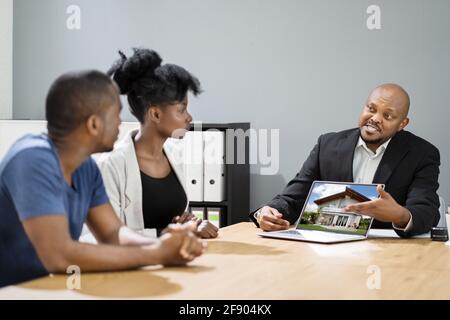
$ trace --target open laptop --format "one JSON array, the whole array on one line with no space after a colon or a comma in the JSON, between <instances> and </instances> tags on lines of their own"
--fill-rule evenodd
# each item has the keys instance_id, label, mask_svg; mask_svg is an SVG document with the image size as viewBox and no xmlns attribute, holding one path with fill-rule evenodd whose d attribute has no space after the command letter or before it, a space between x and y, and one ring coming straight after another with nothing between
<instances>
[{"instance_id":1,"label":"open laptop","mask_svg":"<svg viewBox=\"0 0 450 320\"><path fill-rule=\"evenodd\" d=\"M312 185L295 228L288 230L258 233L258 235L264 237L322 243L336 243L363 240L367 239L373 218L361 214L344 212L343 209L348 205L373 200L379 197L377 190L377 184L365 184L319 181L314 181Z\"/></svg>"}]
</instances>

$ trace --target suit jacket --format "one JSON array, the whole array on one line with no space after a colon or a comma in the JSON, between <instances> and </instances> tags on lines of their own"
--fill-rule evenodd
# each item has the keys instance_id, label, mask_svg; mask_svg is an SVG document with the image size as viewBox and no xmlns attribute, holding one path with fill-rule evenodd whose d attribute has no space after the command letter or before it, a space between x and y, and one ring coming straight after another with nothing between
<instances>
[{"instance_id":1,"label":"suit jacket","mask_svg":"<svg viewBox=\"0 0 450 320\"><path fill-rule=\"evenodd\" d=\"M133 130L128 133L124 139L119 142L112 152L103 154L98 162L100 168L107 193L114 211L124 224L132 229L142 231L146 236L157 237L156 229L144 229L144 222L142 204L142 185L139 166L133 140L139 130ZM177 139L168 139L164 145L164 151L175 174L186 192L185 185L185 177L182 153L182 146Z\"/></svg>"},{"instance_id":2,"label":"suit jacket","mask_svg":"<svg viewBox=\"0 0 450 320\"><path fill-rule=\"evenodd\" d=\"M412 216L412 228L407 232L395 230L402 238L428 232L438 224L440 216L439 209L439 198L437 194L440 159L440 155L437 148L425 140L409 132L402 130L392 138L385 152L374 176L373 183L385 184L385 190L401 205L408 209ZM317 143L295 178L290 181L281 194L278 195L267 204L283 213L285 219L293 223L298 219L311 186L314 180L349 182L353 182L353 158L356 145L360 135L359 128L342 131L338 133L330 133L320 136ZM377 228L392 228L392 224L374 220L372 227ZM258 225L256 220L251 213L250 218Z\"/></svg>"}]
</instances>

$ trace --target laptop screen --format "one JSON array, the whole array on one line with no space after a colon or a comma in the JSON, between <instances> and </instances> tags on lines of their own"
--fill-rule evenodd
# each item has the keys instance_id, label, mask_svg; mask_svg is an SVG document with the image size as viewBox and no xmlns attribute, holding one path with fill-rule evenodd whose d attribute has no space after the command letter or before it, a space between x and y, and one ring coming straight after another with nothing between
<instances>
[{"instance_id":1,"label":"laptop screen","mask_svg":"<svg viewBox=\"0 0 450 320\"><path fill-rule=\"evenodd\" d=\"M315 181L312 185L296 228L302 230L312 230L365 236L370 228L373 218L359 213L344 212L343 209L349 205L372 200L377 199L379 195L376 184L363 184Z\"/></svg>"}]
</instances>

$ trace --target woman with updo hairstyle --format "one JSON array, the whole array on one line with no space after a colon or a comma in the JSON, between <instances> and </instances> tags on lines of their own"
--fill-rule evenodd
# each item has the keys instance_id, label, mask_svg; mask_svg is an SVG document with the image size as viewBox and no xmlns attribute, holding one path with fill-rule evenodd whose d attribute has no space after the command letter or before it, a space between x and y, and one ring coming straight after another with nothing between
<instances>
[{"instance_id":1,"label":"woman with updo hairstyle","mask_svg":"<svg viewBox=\"0 0 450 320\"><path fill-rule=\"evenodd\" d=\"M120 58L108 72L118 86L122 95L126 95L130 110L140 123L140 129L129 132L124 139L117 144L113 152L102 156L99 163L108 196L116 213L127 226L133 229L143 231L145 235L156 236L171 223L183 223L194 220L197 225L197 235L203 238L215 238L218 234L218 228L206 220L202 221L186 211L189 203L184 187L185 183L182 157L179 149L181 145L172 139L174 135L179 139L189 130L192 118L188 111L188 92L196 96L201 93L201 85L197 78L180 66L169 64L162 64L162 59L156 51L145 49L134 49L134 53L130 58L119 52Z\"/></svg>"}]
</instances>

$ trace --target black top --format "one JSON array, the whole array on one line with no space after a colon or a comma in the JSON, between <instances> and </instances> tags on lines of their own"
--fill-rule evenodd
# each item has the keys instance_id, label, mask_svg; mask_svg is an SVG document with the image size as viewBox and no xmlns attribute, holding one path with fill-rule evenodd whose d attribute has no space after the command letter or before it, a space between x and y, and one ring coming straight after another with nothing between
<instances>
[{"instance_id":1,"label":"black top","mask_svg":"<svg viewBox=\"0 0 450 320\"><path fill-rule=\"evenodd\" d=\"M174 217L180 215L185 211L187 204L187 195L172 169L168 176L164 178L154 178L147 175L141 171L143 211L144 223L145 228L155 228L159 231L171 223Z\"/></svg>"}]
</instances>

